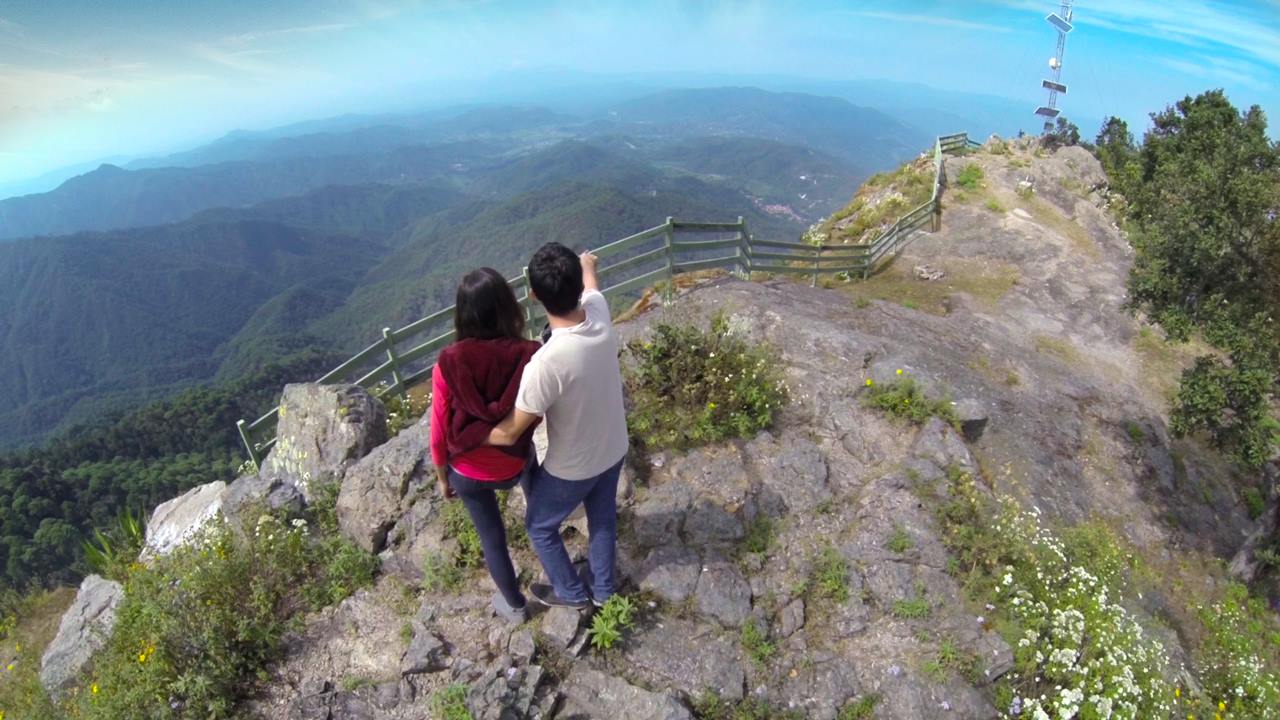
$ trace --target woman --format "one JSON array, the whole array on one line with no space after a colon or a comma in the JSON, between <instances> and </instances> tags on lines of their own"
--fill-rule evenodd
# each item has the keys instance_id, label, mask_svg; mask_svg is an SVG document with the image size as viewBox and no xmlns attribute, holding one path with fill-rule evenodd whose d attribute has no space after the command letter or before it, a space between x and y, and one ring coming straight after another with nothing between
<instances>
[{"instance_id":1,"label":"woman","mask_svg":"<svg viewBox=\"0 0 1280 720\"><path fill-rule=\"evenodd\" d=\"M457 287L455 317L456 341L440 352L432 377L433 393L430 429L432 454L440 492L445 499L461 498L479 535L487 568L499 591L493 598L494 611L509 622L520 623L527 619L526 600L520 589L508 549L501 510L495 492L518 485L532 454L532 428L511 448L486 445L489 431L512 410L523 370L540 344L523 339L524 314L507 282L497 271L486 267L469 272Z\"/></svg>"}]
</instances>

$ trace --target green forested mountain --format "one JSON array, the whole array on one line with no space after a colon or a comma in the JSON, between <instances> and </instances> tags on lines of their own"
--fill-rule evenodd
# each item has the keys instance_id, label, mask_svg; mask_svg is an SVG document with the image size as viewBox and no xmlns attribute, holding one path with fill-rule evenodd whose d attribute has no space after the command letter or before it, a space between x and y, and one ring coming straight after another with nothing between
<instances>
[{"instance_id":1,"label":"green forested mountain","mask_svg":"<svg viewBox=\"0 0 1280 720\"><path fill-rule=\"evenodd\" d=\"M748 218L755 233L788 239L851 193L873 159L909 144L918 132L841 100L726 88L653 95L581 122L540 109L474 108L409 116L343 118L265 133L239 133L171 161L216 164L126 170L108 166L68 182L54 192L0 201L0 237L61 232L77 228L127 226L118 230L0 242L0 419L0 448L36 442L47 433L168 395L199 381L228 381L306 351L353 351L375 339L381 328L406 322L449 302L455 277L480 262L513 272L537 245L553 238L581 248L600 245L675 216L691 218ZM838 157L814 148L837 143L849 144ZM922 143L893 157L892 165L924 147Z\"/></svg>"},{"instance_id":2,"label":"green forested mountain","mask_svg":"<svg viewBox=\"0 0 1280 720\"><path fill-rule=\"evenodd\" d=\"M330 283L347 282L378 260L384 250L376 242L262 221L245 220L229 223L193 222L127 231L19 241L0 245L0 336L0 424L4 445L35 439L75 414L79 402L138 390L187 384L214 375L221 361L219 349L270 298L301 283L321 288Z\"/></svg>"},{"instance_id":3,"label":"green forested mountain","mask_svg":"<svg viewBox=\"0 0 1280 720\"><path fill-rule=\"evenodd\" d=\"M0 239L65 234L86 230L106 230L178 221L209 208L246 206L266 200L296 195L325 186L389 182L398 184L447 178L496 151L494 145L468 142L431 146L412 146L378 154L288 158L265 161L240 161L190 168L163 168L132 171L109 165L70 180L52 192L0 200Z\"/></svg>"},{"instance_id":4,"label":"green forested mountain","mask_svg":"<svg viewBox=\"0 0 1280 720\"><path fill-rule=\"evenodd\" d=\"M131 413L74 428L40 448L0 455L0 580L6 587L21 588L32 582L72 582L83 570L78 564L81 539L95 527L107 527L122 508L144 511L190 487L215 480L231 480L243 459L234 421L275 400L283 383L315 375L336 361L334 356L311 353L288 364L275 365L219 388L194 388Z\"/></svg>"}]
</instances>

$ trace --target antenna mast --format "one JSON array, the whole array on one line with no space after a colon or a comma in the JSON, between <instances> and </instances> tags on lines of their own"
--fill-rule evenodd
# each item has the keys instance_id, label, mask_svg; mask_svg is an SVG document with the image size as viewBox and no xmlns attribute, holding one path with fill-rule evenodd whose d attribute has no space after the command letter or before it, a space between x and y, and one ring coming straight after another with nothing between
<instances>
[{"instance_id":1,"label":"antenna mast","mask_svg":"<svg viewBox=\"0 0 1280 720\"><path fill-rule=\"evenodd\" d=\"M1057 31L1056 53L1049 61L1051 79L1042 80L1042 87L1048 91L1048 103L1036 109L1035 114L1045 118L1044 131L1049 132L1053 130L1054 120L1060 113L1057 104L1058 94L1067 94L1067 86L1060 81L1067 34L1073 29L1072 21L1073 17L1072 0L1062 0L1059 12L1050 14L1045 18Z\"/></svg>"}]
</instances>

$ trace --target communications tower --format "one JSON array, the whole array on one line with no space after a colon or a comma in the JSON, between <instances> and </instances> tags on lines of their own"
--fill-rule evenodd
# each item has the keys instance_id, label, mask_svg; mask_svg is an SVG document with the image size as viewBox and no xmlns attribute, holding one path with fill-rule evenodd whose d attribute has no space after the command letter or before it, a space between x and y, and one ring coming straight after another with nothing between
<instances>
[{"instance_id":1,"label":"communications tower","mask_svg":"<svg viewBox=\"0 0 1280 720\"><path fill-rule=\"evenodd\" d=\"M1045 117L1044 128L1045 132L1053 131L1054 121L1060 113L1057 104L1058 94L1067 94L1067 86L1060 81L1067 34L1073 29L1072 20L1072 0L1062 0L1059 12L1049 14L1046 19L1057 31L1056 53L1049 61L1051 79L1042 80L1042 87L1048 91L1048 103L1037 108L1034 114Z\"/></svg>"}]
</instances>

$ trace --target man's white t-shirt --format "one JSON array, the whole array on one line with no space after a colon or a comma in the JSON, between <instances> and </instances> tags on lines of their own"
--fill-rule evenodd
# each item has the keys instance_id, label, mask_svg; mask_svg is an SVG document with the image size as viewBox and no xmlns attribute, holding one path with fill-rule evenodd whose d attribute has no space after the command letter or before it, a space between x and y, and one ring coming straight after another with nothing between
<instances>
[{"instance_id":1,"label":"man's white t-shirt","mask_svg":"<svg viewBox=\"0 0 1280 720\"><path fill-rule=\"evenodd\" d=\"M547 451L542 465L553 475L566 480L585 480L599 475L624 457L629 449L616 333L613 327L606 298L595 289L582 294L581 305L587 316L583 322L572 327L553 329L549 340L534 355L524 370L515 406L523 412L543 416L547 432Z\"/></svg>"}]
</instances>

